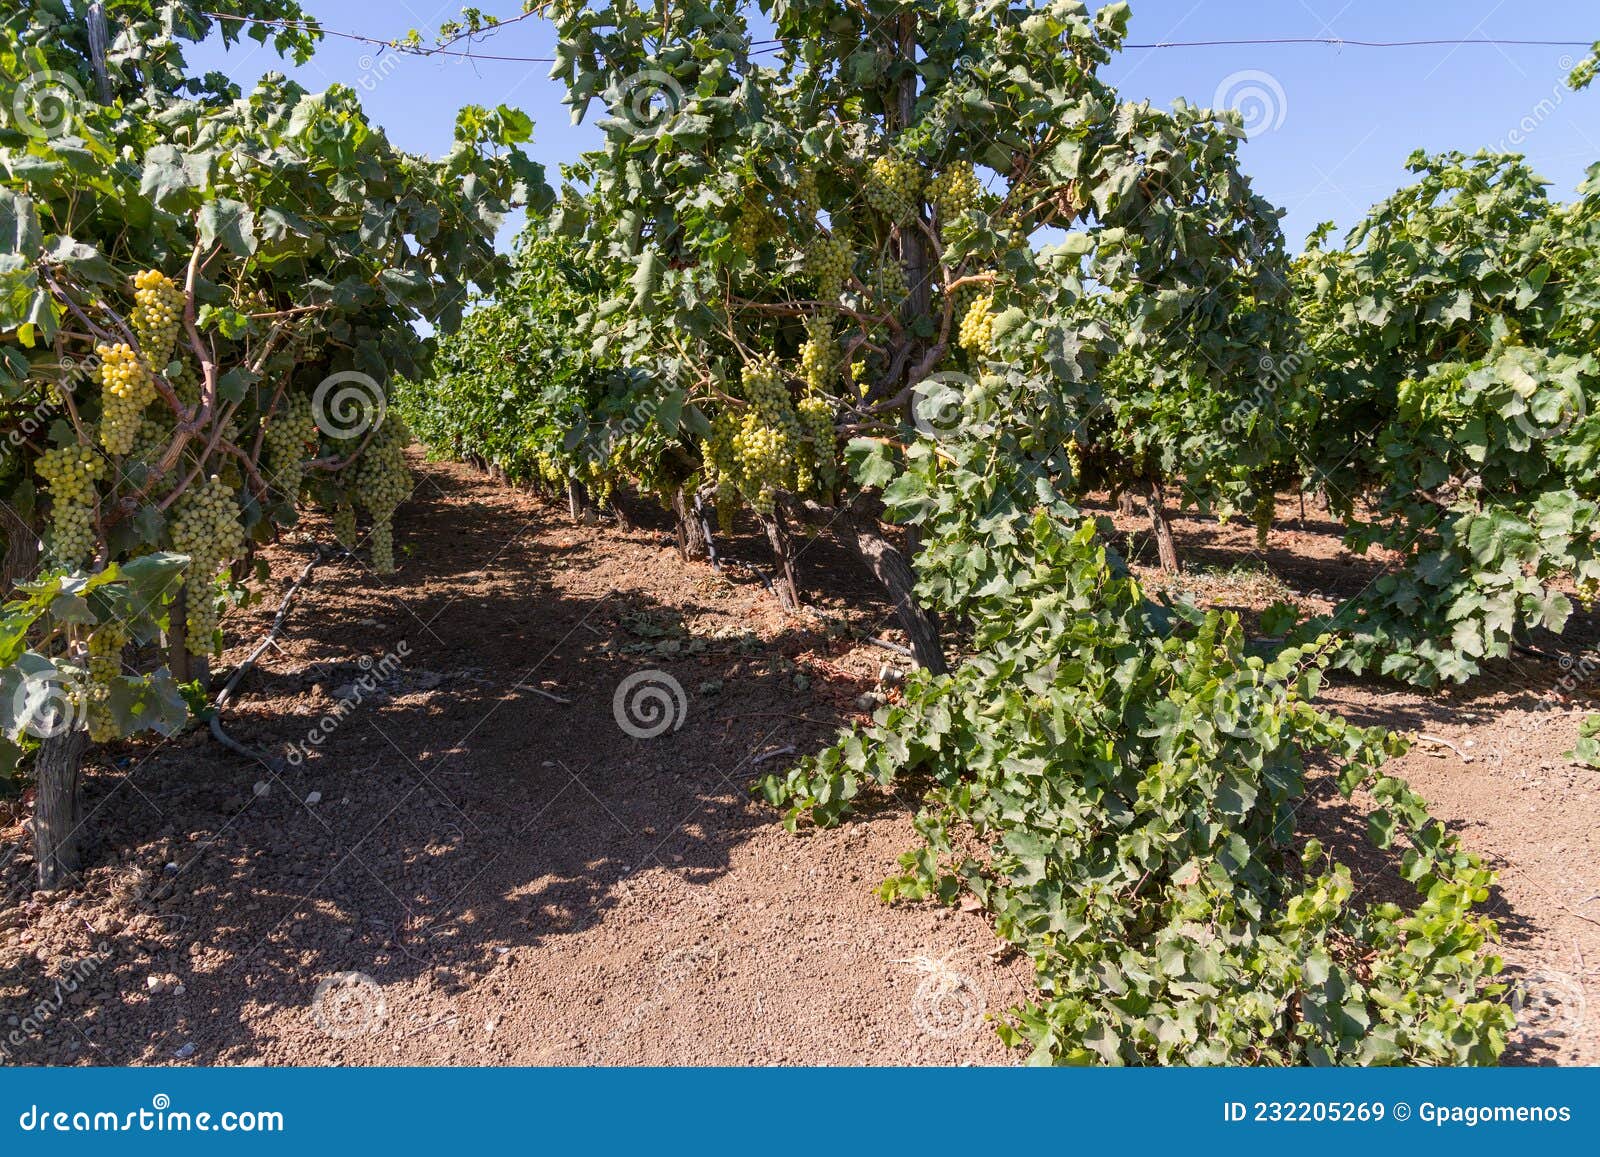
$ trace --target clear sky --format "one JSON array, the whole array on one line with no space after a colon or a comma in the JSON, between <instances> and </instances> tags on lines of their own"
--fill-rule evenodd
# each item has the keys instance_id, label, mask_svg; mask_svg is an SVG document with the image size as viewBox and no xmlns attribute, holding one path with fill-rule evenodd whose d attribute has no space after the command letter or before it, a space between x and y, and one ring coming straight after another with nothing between
<instances>
[{"instance_id":1,"label":"clear sky","mask_svg":"<svg viewBox=\"0 0 1600 1157\"><path fill-rule=\"evenodd\" d=\"M1286 210L1285 231L1293 249L1320 220L1351 226L1370 204L1406 181L1403 163L1412 150L1500 148L1526 153L1559 197L1567 197L1600 153L1600 83L1575 95L1562 82L1581 49L1531 46L1378 48L1283 46L1128 49L1105 73L1126 98L1240 107L1255 130L1242 155L1259 191ZM574 127L543 64L403 56L329 37L309 66L285 69L268 50L248 43L225 54L212 44L190 51L193 65L223 70L248 87L264 70L283 69L314 91L337 81L356 86L368 111L401 148L437 154L449 146L455 109L464 104L515 104L536 119L534 154L552 169L596 142L592 124ZM1463 39L1600 40L1600 4L1593 0L1132 0L1131 42L1320 37L1360 40ZM325 27L391 39L417 27L425 36L460 11L460 0L434 6L431 0L301 0ZM485 54L550 56L554 33L542 20L530 19L486 38L476 48ZM520 12L519 0L479 0L479 7L504 18Z\"/></svg>"}]
</instances>

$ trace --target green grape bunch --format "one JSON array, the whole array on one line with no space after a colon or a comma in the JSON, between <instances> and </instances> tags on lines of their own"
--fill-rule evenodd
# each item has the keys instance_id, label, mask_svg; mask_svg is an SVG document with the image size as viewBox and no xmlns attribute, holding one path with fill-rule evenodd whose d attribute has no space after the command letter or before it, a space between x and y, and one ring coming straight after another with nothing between
<instances>
[{"instance_id":1,"label":"green grape bunch","mask_svg":"<svg viewBox=\"0 0 1600 1157\"><path fill-rule=\"evenodd\" d=\"M279 409L263 423L263 437L267 465L270 471L269 482L291 503L296 500L303 480L307 461L314 455L318 440L318 429L309 395L296 393L288 396Z\"/></svg>"},{"instance_id":2,"label":"green grape bunch","mask_svg":"<svg viewBox=\"0 0 1600 1157\"><path fill-rule=\"evenodd\" d=\"M778 234L778 223L766 206L751 197L747 197L742 204L730 234L735 245L741 252L753 256L760 247Z\"/></svg>"},{"instance_id":3,"label":"green grape bunch","mask_svg":"<svg viewBox=\"0 0 1600 1157\"><path fill-rule=\"evenodd\" d=\"M89 684L85 695L90 739L96 743L114 740L120 733L109 703L112 683L122 674L122 655L129 638L126 628L120 622L110 621L98 626L90 636L87 644Z\"/></svg>"},{"instance_id":4,"label":"green grape bunch","mask_svg":"<svg viewBox=\"0 0 1600 1157\"><path fill-rule=\"evenodd\" d=\"M213 474L207 481L188 490L176 505L170 533L174 549L191 557L185 585L187 593L187 648L192 655L203 655L211 653L218 626L217 606L213 585L216 575L243 553L245 537L235 492L217 475Z\"/></svg>"},{"instance_id":5,"label":"green grape bunch","mask_svg":"<svg viewBox=\"0 0 1600 1157\"><path fill-rule=\"evenodd\" d=\"M821 197L816 172L811 168L805 168L794 186L794 200L797 212L802 220L808 223L813 222L821 209Z\"/></svg>"},{"instance_id":6,"label":"green grape bunch","mask_svg":"<svg viewBox=\"0 0 1600 1157\"><path fill-rule=\"evenodd\" d=\"M357 519L354 506L347 502L342 502L336 505L332 517L332 527L335 539L346 550L354 550L358 542Z\"/></svg>"},{"instance_id":7,"label":"green grape bunch","mask_svg":"<svg viewBox=\"0 0 1600 1157\"><path fill-rule=\"evenodd\" d=\"M107 462L90 447L74 443L45 451L37 461L36 471L46 484L51 500L51 530L49 556L54 564L67 568L76 568L92 555L96 540L94 513L97 501L96 484L107 476Z\"/></svg>"},{"instance_id":8,"label":"green grape bunch","mask_svg":"<svg viewBox=\"0 0 1600 1157\"><path fill-rule=\"evenodd\" d=\"M769 353L752 358L742 370L742 389L747 406L741 411L725 411L715 420L709 449L711 472L722 490L724 483L762 514L772 514L778 491L802 489L802 482L809 483L809 468L804 464L803 445L804 432L775 355Z\"/></svg>"},{"instance_id":9,"label":"green grape bunch","mask_svg":"<svg viewBox=\"0 0 1600 1157\"><path fill-rule=\"evenodd\" d=\"M411 491L411 477L404 460L404 450L410 439L410 432L398 415L391 414L370 440L354 468L353 489L356 500L372 517L371 550L373 568L377 574L387 575L395 572L392 519L395 511Z\"/></svg>"},{"instance_id":10,"label":"green grape bunch","mask_svg":"<svg viewBox=\"0 0 1600 1157\"><path fill-rule=\"evenodd\" d=\"M810 243L805 254L804 264L806 273L817 281L818 299L831 302L838 298L853 271L854 255L849 241L837 233L831 236L821 234Z\"/></svg>"},{"instance_id":11,"label":"green grape bunch","mask_svg":"<svg viewBox=\"0 0 1600 1157\"><path fill-rule=\"evenodd\" d=\"M140 424L131 447L126 456L129 461L142 463L147 467L154 467L172 442L172 429L164 427L163 423L152 419L148 412Z\"/></svg>"},{"instance_id":12,"label":"green grape bunch","mask_svg":"<svg viewBox=\"0 0 1600 1157\"><path fill-rule=\"evenodd\" d=\"M797 417L812 447L812 461L811 470L824 498L831 502L839 481L838 440L834 425L835 419L833 404L825 397L815 394L807 394L796 406Z\"/></svg>"}]
</instances>

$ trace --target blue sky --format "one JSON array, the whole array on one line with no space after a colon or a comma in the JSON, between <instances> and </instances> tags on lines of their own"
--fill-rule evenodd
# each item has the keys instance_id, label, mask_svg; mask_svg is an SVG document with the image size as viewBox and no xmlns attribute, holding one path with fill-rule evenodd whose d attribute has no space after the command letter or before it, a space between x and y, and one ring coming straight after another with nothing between
<instances>
[{"instance_id":1,"label":"blue sky","mask_svg":"<svg viewBox=\"0 0 1600 1157\"><path fill-rule=\"evenodd\" d=\"M1105 73L1127 99L1240 105L1256 130L1242 151L1258 190L1287 211L1284 229L1294 249L1314 225L1326 219L1348 228L1375 201L1405 182L1404 161L1412 150L1503 148L1526 153L1560 198L1569 196L1590 163L1600 160L1600 84L1575 95L1562 82L1581 49L1548 47L1426 47L1385 49L1319 46L1129 49ZM250 43L226 53L212 43L190 51L193 65L223 70L248 87L262 72L280 68L314 91L337 81L356 86L369 113L401 148L437 154L449 146L456 107L467 103L517 105L536 119L534 154L553 170L595 142L592 125L574 127L544 64L385 55L379 49L329 37L309 66L287 69L268 51ZM1593 41L1600 38L1600 4L1586 0L1133 0L1130 42L1307 37L1379 40L1478 38ZM424 0L379 4L357 0L301 0L326 28L397 38L414 26L426 36L460 9L459 0L435 8ZM481 42L479 51L501 55L550 56L554 34L544 21L530 18ZM479 0L481 9L507 17L521 11L518 1Z\"/></svg>"}]
</instances>

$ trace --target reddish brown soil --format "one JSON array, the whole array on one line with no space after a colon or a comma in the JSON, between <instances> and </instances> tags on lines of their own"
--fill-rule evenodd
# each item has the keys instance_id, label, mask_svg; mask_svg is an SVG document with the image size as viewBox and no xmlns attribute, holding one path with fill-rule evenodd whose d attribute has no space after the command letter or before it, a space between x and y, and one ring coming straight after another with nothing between
<instances>
[{"instance_id":1,"label":"reddish brown soil","mask_svg":"<svg viewBox=\"0 0 1600 1157\"><path fill-rule=\"evenodd\" d=\"M983 1018L1028 997L1029 965L1002 952L978 915L876 901L870 890L916 842L902 800L837 831L791 836L747 789L754 776L822 743L903 660L861 638L897 636L879 595L827 538L808 545L803 564L814 602L834 623L784 615L750 570L683 564L648 511L635 529L572 527L554 507L453 465L420 466L420 487L403 514L401 573L381 580L349 560L324 564L228 720L235 738L279 760L370 670L390 674L303 762L269 771L197 735L100 751L89 774L86 887L74 894L33 894L21 805L0 816L0 1062L130 1064L1015 1063ZM1529 977L1534 1000L1511 1060L1595 1064L1600 1034L1582 1006L1600 967L1600 881L1594 834L1600 776L1565 761L1583 699L1552 662L1498 668L1470 692L1432 695L1343 679L1328 696L1342 711L1426 732L1455 746L1419 745L1399 767L1503 874L1495 904L1507 960ZM1366 581L1323 526L1275 533L1270 563L1297 596ZM664 670L685 689L682 727L647 740L623 732L612 699L625 677ZM263 631L310 547L290 542L269 552L274 590L235 620L234 662ZM1192 560L1228 567L1253 556L1250 532L1180 518L1179 541ZM1259 611L1284 583L1238 571L1185 579L1208 601ZM1336 838L1360 818L1317 797L1312 825ZM726 544L734 559L765 563L753 537Z\"/></svg>"}]
</instances>

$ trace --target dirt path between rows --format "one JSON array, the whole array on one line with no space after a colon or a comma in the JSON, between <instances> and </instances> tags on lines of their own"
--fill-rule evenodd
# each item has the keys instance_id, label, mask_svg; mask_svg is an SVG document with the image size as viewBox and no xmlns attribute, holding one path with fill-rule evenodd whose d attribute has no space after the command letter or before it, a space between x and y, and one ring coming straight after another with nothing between
<instances>
[{"instance_id":1,"label":"dirt path between rows","mask_svg":"<svg viewBox=\"0 0 1600 1157\"><path fill-rule=\"evenodd\" d=\"M785 617L751 571L684 564L642 510L636 528L571 526L551 505L458 466L417 462L419 490L401 515L401 572L380 580L349 560L324 564L229 721L236 738L290 764L274 774L197 736L99 751L86 789L92 818L86 888L73 896L33 895L20 806L0 814L0 1062L130 1064L1017 1064L986 1020L1029 996L1029 963L1002 952L980 916L916 905L884 906L870 892L915 842L906 807L889 805L840 830L793 836L747 790L752 777L822 743L842 721L862 716L902 660L861 637L898 637L880 596L826 538L807 545L803 566L815 603L828 619ZM1537 1027L1519 1039L1514 1060L1569 1063L1600 1062L1600 1034L1583 1007L1600 974L1600 887L1594 834L1600 778L1561 759L1577 717L1550 710L1554 669L1447 698L1350 683L1332 692L1343 710L1427 731L1455 745L1414 750L1400 767L1501 871L1506 958L1532 977ZM263 602L235 616L233 662L261 635L311 548L294 540L267 552L274 576ZM645 714L624 715L635 733L650 727L652 702L682 724L644 739L618 725L617 687L650 671L672 676L684 698L655 675L633 687ZM1235 561L1250 554L1226 529L1180 519L1184 546ZM1318 560L1345 574L1325 532L1288 545L1313 573L1294 584L1318 591ZM1230 576L1200 597L1257 610L1269 597ZM734 559L765 562L752 537L723 544ZM361 700L344 718L325 722L340 698Z\"/></svg>"}]
</instances>

